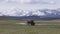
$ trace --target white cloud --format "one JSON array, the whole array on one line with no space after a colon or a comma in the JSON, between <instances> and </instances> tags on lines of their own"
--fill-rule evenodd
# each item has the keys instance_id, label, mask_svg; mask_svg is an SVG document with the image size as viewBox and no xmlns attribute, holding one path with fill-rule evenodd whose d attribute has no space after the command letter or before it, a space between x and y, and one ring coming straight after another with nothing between
<instances>
[{"instance_id":1,"label":"white cloud","mask_svg":"<svg viewBox=\"0 0 60 34\"><path fill-rule=\"evenodd\" d=\"M51 4L55 4L55 2L53 1L48 2Z\"/></svg>"},{"instance_id":2,"label":"white cloud","mask_svg":"<svg viewBox=\"0 0 60 34\"><path fill-rule=\"evenodd\" d=\"M5 0L8 2L14 2L23 4L28 3L32 2L30 1L32 0Z\"/></svg>"},{"instance_id":3,"label":"white cloud","mask_svg":"<svg viewBox=\"0 0 60 34\"><path fill-rule=\"evenodd\" d=\"M31 3L37 4L35 3L40 4L53 4L57 2L50 0L3 0L6 2L18 3L23 4L30 4L28 3L32 4Z\"/></svg>"}]
</instances>

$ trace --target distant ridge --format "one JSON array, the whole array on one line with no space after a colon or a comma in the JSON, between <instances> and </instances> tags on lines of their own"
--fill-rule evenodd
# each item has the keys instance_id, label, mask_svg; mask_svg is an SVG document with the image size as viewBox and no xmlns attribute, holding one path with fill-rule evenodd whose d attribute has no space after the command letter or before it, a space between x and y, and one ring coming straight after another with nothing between
<instances>
[{"instance_id":1,"label":"distant ridge","mask_svg":"<svg viewBox=\"0 0 60 34\"><path fill-rule=\"evenodd\" d=\"M59 17L52 17L40 16L42 17L38 16L23 16L21 17L17 16L19 17L15 16L0 16L0 19L16 19L27 20L49 20L60 19L60 15Z\"/></svg>"}]
</instances>

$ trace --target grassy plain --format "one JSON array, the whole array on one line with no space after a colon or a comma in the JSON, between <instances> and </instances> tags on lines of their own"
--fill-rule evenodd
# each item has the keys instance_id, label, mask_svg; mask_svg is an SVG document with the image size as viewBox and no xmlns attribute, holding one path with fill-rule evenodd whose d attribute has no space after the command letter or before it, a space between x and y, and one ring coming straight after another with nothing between
<instances>
[{"instance_id":1,"label":"grassy plain","mask_svg":"<svg viewBox=\"0 0 60 34\"><path fill-rule=\"evenodd\" d=\"M55 26L43 25L37 25L33 26L23 25L19 25L15 23L19 23L24 22L26 23L26 21L22 20L15 20L12 19L8 20L0 20L0 34L60 34L60 26ZM36 24L60 24L60 22L58 22L52 21L54 22L50 21L35 21Z\"/></svg>"}]
</instances>

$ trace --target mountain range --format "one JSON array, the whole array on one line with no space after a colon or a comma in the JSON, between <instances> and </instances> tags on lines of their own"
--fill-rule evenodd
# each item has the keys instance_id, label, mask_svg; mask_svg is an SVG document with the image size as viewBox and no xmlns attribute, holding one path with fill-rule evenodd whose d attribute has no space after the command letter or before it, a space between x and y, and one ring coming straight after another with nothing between
<instances>
[{"instance_id":1,"label":"mountain range","mask_svg":"<svg viewBox=\"0 0 60 34\"><path fill-rule=\"evenodd\" d=\"M18 18L23 19L53 19L60 18L60 9L38 9L30 10L32 9L28 10L18 9L14 9L10 10L6 10L0 11L0 16L4 16L8 18L17 18L20 19Z\"/></svg>"}]
</instances>

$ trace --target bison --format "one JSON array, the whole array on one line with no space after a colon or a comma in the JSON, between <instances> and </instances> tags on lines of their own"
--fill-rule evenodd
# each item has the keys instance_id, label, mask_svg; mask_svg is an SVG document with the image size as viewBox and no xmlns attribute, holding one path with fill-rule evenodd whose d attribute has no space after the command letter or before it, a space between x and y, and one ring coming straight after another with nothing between
<instances>
[{"instance_id":1,"label":"bison","mask_svg":"<svg viewBox=\"0 0 60 34\"><path fill-rule=\"evenodd\" d=\"M35 26L35 24L34 20L30 20L26 22L28 23L26 24L33 26Z\"/></svg>"}]
</instances>

